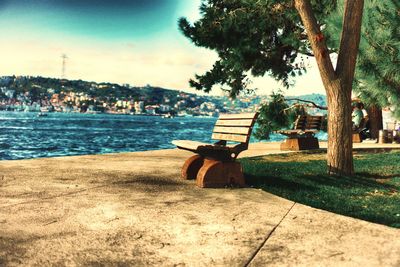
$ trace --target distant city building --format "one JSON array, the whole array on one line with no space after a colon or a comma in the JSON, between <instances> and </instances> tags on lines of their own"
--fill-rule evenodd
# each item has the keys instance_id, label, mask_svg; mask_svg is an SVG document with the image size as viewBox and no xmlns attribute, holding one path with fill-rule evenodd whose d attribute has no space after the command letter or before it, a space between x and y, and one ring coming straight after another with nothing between
<instances>
[{"instance_id":1,"label":"distant city building","mask_svg":"<svg viewBox=\"0 0 400 267\"><path fill-rule=\"evenodd\" d=\"M214 111L216 108L216 104L211 102L205 102L200 105L200 110L203 111Z\"/></svg>"},{"instance_id":2,"label":"distant city building","mask_svg":"<svg viewBox=\"0 0 400 267\"><path fill-rule=\"evenodd\" d=\"M171 109L172 108L168 105L161 104L159 107L160 111L163 113L169 112Z\"/></svg>"},{"instance_id":3,"label":"distant city building","mask_svg":"<svg viewBox=\"0 0 400 267\"><path fill-rule=\"evenodd\" d=\"M144 112L144 101L135 101L134 104L135 113L138 114L140 114Z\"/></svg>"},{"instance_id":4,"label":"distant city building","mask_svg":"<svg viewBox=\"0 0 400 267\"><path fill-rule=\"evenodd\" d=\"M9 90L5 90L3 93L9 98L13 98L15 95L15 90L7 89Z\"/></svg>"},{"instance_id":5,"label":"distant city building","mask_svg":"<svg viewBox=\"0 0 400 267\"><path fill-rule=\"evenodd\" d=\"M156 113L156 108L153 106L146 106L145 108L147 116L148 115L155 115Z\"/></svg>"}]
</instances>

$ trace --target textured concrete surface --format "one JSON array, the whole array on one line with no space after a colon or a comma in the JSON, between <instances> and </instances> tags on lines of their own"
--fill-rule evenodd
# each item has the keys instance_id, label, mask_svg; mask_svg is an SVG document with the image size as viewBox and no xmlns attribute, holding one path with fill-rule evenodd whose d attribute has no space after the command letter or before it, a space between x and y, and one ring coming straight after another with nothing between
<instances>
[{"instance_id":1,"label":"textured concrete surface","mask_svg":"<svg viewBox=\"0 0 400 267\"><path fill-rule=\"evenodd\" d=\"M289 201L256 189L200 189L194 186L194 182L179 179L180 168L184 161L191 153L174 149L132 153L9 161L0 161L0 266L204 266L400 266L400 230L370 223L318 210ZM279 144L252 144L241 156L251 156L279 152Z\"/></svg>"}]
</instances>

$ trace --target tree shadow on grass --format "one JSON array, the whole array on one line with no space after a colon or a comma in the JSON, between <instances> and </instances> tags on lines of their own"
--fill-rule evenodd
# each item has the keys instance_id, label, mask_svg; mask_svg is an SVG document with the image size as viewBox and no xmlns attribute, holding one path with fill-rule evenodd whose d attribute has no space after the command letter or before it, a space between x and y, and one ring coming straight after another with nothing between
<instances>
[{"instance_id":1,"label":"tree shadow on grass","mask_svg":"<svg viewBox=\"0 0 400 267\"><path fill-rule=\"evenodd\" d=\"M400 173L387 175L372 173L362 172L358 172L357 175L360 176L371 179L378 180L383 180L396 178L396 177L400 178Z\"/></svg>"},{"instance_id":2,"label":"tree shadow on grass","mask_svg":"<svg viewBox=\"0 0 400 267\"><path fill-rule=\"evenodd\" d=\"M278 176L258 176L250 174L244 173L246 184L256 187L267 188L270 186L278 187L280 188L284 188L287 190L292 191L296 191L300 189L304 190L313 191L317 188L313 187L315 186L307 185L299 181L288 180Z\"/></svg>"},{"instance_id":3,"label":"tree shadow on grass","mask_svg":"<svg viewBox=\"0 0 400 267\"><path fill-rule=\"evenodd\" d=\"M245 172L246 182L250 185L273 185L279 187L286 188L290 190L294 189L313 190L319 187L326 186L338 188L348 188L353 187L362 188L366 190L376 189L389 190L397 190L397 187L393 185L380 182L376 180L377 177L387 179L399 177L400 175L391 175L381 176L364 172L355 174L354 176L344 176L340 177L327 175L325 171L320 171L326 169L326 162L322 160L312 160L305 162L301 162L301 164L294 164L291 162L269 162L265 161L263 166L264 172L262 173L247 169L245 163ZM272 175L267 174L269 170L275 170ZM301 168L295 168L299 166L301 165ZM315 174L310 174L311 171Z\"/></svg>"},{"instance_id":4,"label":"tree shadow on grass","mask_svg":"<svg viewBox=\"0 0 400 267\"><path fill-rule=\"evenodd\" d=\"M271 193L306 205L357 218L394 227L400 227L400 218L396 215L400 213L400 209L396 202L399 198L398 193L400 189L398 185L375 180L376 175L363 172L350 177L339 177L326 174L326 161L322 160L314 160L299 162L268 161L268 159L247 159L242 161L247 184ZM387 178L397 177L397 175L386 175Z\"/></svg>"}]
</instances>

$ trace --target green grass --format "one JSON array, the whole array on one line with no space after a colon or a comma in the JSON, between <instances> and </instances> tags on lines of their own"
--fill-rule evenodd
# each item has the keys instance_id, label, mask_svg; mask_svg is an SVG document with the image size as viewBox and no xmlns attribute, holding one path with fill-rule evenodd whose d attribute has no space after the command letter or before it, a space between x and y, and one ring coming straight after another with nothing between
<instances>
[{"instance_id":1,"label":"green grass","mask_svg":"<svg viewBox=\"0 0 400 267\"><path fill-rule=\"evenodd\" d=\"M293 201L317 208L352 217L393 227L400 228L400 152L393 152L369 154L358 154L354 156L355 173L354 177L336 177L327 175L326 155L322 153L292 153L250 158L245 158L240 160L243 166L247 184Z\"/></svg>"}]
</instances>

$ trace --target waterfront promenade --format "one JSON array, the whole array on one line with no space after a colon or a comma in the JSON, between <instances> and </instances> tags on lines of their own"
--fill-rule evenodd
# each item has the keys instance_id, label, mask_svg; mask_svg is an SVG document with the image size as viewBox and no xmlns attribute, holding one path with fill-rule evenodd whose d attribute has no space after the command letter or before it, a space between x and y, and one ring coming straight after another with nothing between
<instances>
[{"instance_id":1,"label":"waterfront promenade","mask_svg":"<svg viewBox=\"0 0 400 267\"><path fill-rule=\"evenodd\" d=\"M195 187L194 182L179 179L180 169L184 161L191 153L174 149L153 151L102 155L49 158L12 161L0 161L0 266L49 266L247 266L400 266L400 230L347 217L308 207L253 188L235 189L202 189ZM254 143L241 156L253 156L280 152L277 143ZM356 144L357 149L373 148L378 149L393 147L400 150L400 145ZM323 142L320 147L327 147Z\"/></svg>"}]
</instances>

